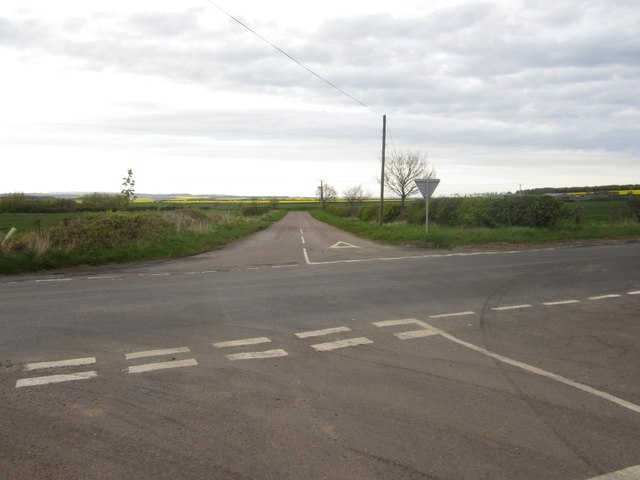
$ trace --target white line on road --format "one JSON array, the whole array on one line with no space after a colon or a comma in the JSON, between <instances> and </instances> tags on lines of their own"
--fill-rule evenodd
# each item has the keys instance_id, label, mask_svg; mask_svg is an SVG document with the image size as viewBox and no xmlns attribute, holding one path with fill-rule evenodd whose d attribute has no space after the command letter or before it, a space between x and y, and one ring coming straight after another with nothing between
<instances>
[{"instance_id":1,"label":"white line on road","mask_svg":"<svg viewBox=\"0 0 640 480\"><path fill-rule=\"evenodd\" d=\"M97 363L95 357L87 357L85 358L80 358L56 361L42 362L24 364L23 371L30 371L42 369L55 368L73 366L83 366Z\"/></svg>"},{"instance_id":2,"label":"white line on road","mask_svg":"<svg viewBox=\"0 0 640 480\"><path fill-rule=\"evenodd\" d=\"M303 252L305 260L308 265L311 265L312 263L309 258L306 248L303 248Z\"/></svg>"},{"instance_id":3,"label":"white line on road","mask_svg":"<svg viewBox=\"0 0 640 480\"><path fill-rule=\"evenodd\" d=\"M636 480L640 479L640 465L635 465L637 466L632 466L625 469L599 476L587 480Z\"/></svg>"},{"instance_id":4,"label":"white line on road","mask_svg":"<svg viewBox=\"0 0 640 480\"><path fill-rule=\"evenodd\" d=\"M628 292L628 295L640 295L640 290L636 291L632 291Z\"/></svg>"},{"instance_id":5,"label":"white line on road","mask_svg":"<svg viewBox=\"0 0 640 480\"><path fill-rule=\"evenodd\" d=\"M476 313L472 311L466 311L464 312L452 313L446 314L434 315L430 315L429 318L433 319L442 318L453 317L462 316L473 315Z\"/></svg>"},{"instance_id":6,"label":"white line on road","mask_svg":"<svg viewBox=\"0 0 640 480\"><path fill-rule=\"evenodd\" d=\"M63 278L59 279L41 279L35 280L35 283L57 282L65 282L73 280L72 278Z\"/></svg>"},{"instance_id":7,"label":"white line on road","mask_svg":"<svg viewBox=\"0 0 640 480\"><path fill-rule=\"evenodd\" d=\"M301 235L305 234L304 233L302 229L299 230Z\"/></svg>"},{"instance_id":8,"label":"white line on road","mask_svg":"<svg viewBox=\"0 0 640 480\"><path fill-rule=\"evenodd\" d=\"M424 322L419 322L426 328L430 328L445 338L460 345L507 364L524 370L537 375L545 377L564 384L583 391L638 413L640 413L640 406L589 386L541 369L487 350L457 338Z\"/></svg>"},{"instance_id":9,"label":"white line on road","mask_svg":"<svg viewBox=\"0 0 640 480\"><path fill-rule=\"evenodd\" d=\"M97 377L97 371L88 371L86 372L81 372L69 374L64 374L45 376L25 379L21 379L16 382L16 388L32 386L35 386L72 381L89 379Z\"/></svg>"},{"instance_id":10,"label":"white line on road","mask_svg":"<svg viewBox=\"0 0 640 480\"><path fill-rule=\"evenodd\" d=\"M227 359L232 361L241 360L262 359L280 357L287 356L288 354L285 350L279 349L274 349L276 350L271 350L259 352L247 352L243 353L233 354L226 355Z\"/></svg>"},{"instance_id":11,"label":"white line on road","mask_svg":"<svg viewBox=\"0 0 640 480\"><path fill-rule=\"evenodd\" d=\"M329 351L337 349L361 345L370 344L374 342L365 337L359 337L361 338L356 338L341 340L330 342L313 345L310 346L317 351Z\"/></svg>"},{"instance_id":12,"label":"white line on road","mask_svg":"<svg viewBox=\"0 0 640 480\"><path fill-rule=\"evenodd\" d=\"M103 276L92 276L86 277L86 280L97 280L116 279L121 279L125 277L122 275L105 275Z\"/></svg>"},{"instance_id":13,"label":"white line on road","mask_svg":"<svg viewBox=\"0 0 640 480\"><path fill-rule=\"evenodd\" d=\"M304 236L301 236L301 238L302 244L306 244Z\"/></svg>"},{"instance_id":14,"label":"white line on road","mask_svg":"<svg viewBox=\"0 0 640 480\"><path fill-rule=\"evenodd\" d=\"M414 324L421 325L424 323L419 320L415 319L402 319L398 320L391 320L375 322L373 324L378 327L383 327L403 325Z\"/></svg>"},{"instance_id":15,"label":"white line on road","mask_svg":"<svg viewBox=\"0 0 640 480\"><path fill-rule=\"evenodd\" d=\"M229 341L214 343L212 345L217 348L221 348L234 347L240 346L253 345L265 343L269 343L272 341L266 337L256 337L258 338L240 339L242 340Z\"/></svg>"},{"instance_id":16,"label":"white line on road","mask_svg":"<svg viewBox=\"0 0 640 480\"><path fill-rule=\"evenodd\" d=\"M296 333L294 334L299 338L304 338L321 336L328 335L336 333L345 332L349 332L352 330L348 327L341 326L341 327L326 328L326 329Z\"/></svg>"},{"instance_id":17,"label":"white line on road","mask_svg":"<svg viewBox=\"0 0 640 480\"><path fill-rule=\"evenodd\" d=\"M199 365L195 359L187 359L185 360L181 360L161 362L152 363L135 366L128 367L128 372L132 374L135 373L142 373L152 371L167 369L184 367L193 366Z\"/></svg>"},{"instance_id":18,"label":"white line on road","mask_svg":"<svg viewBox=\"0 0 640 480\"><path fill-rule=\"evenodd\" d=\"M522 304L520 305L515 305L499 307L493 307L492 310L497 311L503 311L519 309L530 308L533 306L529 304Z\"/></svg>"},{"instance_id":19,"label":"white line on road","mask_svg":"<svg viewBox=\"0 0 640 480\"><path fill-rule=\"evenodd\" d=\"M589 297L589 300L595 300L593 301L599 300L615 298L618 298L622 296L623 295L617 294L606 294L608 295L603 295L591 297Z\"/></svg>"},{"instance_id":20,"label":"white line on road","mask_svg":"<svg viewBox=\"0 0 640 480\"><path fill-rule=\"evenodd\" d=\"M544 302L543 305L548 306L555 306L573 304L580 303L580 301L578 300L573 299L571 300L558 301L548 302Z\"/></svg>"},{"instance_id":21,"label":"white line on road","mask_svg":"<svg viewBox=\"0 0 640 480\"><path fill-rule=\"evenodd\" d=\"M418 338L421 338L438 334L439 333L430 329L421 329L419 330L403 332L395 333L393 335L402 340Z\"/></svg>"},{"instance_id":22,"label":"white line on road","mask_svg":"<svg viewBox=\"0 0 640 480\"><path fill-rule=\"evenodd\" d=\"M152 357L156 356L169 355L180 353L186 353L191 351L188 347L178 347L176 348L163 349L144 351L130 353L125 355L126 360L130 360L140 358Z\"/></svg>"}]
</instances>

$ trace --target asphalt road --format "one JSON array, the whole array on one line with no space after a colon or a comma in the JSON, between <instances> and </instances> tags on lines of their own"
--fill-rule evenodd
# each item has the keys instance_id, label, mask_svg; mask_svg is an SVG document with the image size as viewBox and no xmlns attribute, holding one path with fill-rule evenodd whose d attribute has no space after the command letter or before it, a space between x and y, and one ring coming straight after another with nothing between
<instances>
[{"instance_id":1,"label":"asphalt road","mask_svg":"<svg viewBox=\"0 0 640 480\"><path fill-rule=\"evenodd\" d=\"M509 252L447 253L379 246L314 221L307 214L294 213L267 230L225 249L181 260L0 278L0 479L526 479L640 479L640 243Z\"/></svg>"}]
</instances>

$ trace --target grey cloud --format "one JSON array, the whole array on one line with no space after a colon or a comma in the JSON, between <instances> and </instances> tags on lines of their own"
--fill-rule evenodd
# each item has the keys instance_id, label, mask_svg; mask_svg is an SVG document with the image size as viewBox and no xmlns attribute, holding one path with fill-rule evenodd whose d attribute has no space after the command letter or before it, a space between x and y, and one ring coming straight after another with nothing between
<instances>
[{"instance_id":1,"label":"grey cloud","mask_svg":"<svg viewBox=\"0 0 640 480\"><path fill-rule=\"evenodd\" d=\"M637 79L640 75L640 16L632 1L585 1L577 8L573 2L544 0L527 2L525 11L487 3L470 3L413 18L396 18L391 15L369 15L332 19L313 32L290 32L276 43L314 70L375 109L420 120L417 126L406 124L407 139L487 144L532 145L553 148L639 148L640 94ZM106 15L68 21L64 28L24 18L17 20L0 19L0 46L38 49L45 53L73 58L86 68L97 70L109 69L153 75L225 89L277 93L336 104L339 94L239 27L230 24L218 29L209 28L204 18L205 9L190 9L181 14L143 13L129 17ZM224 129L234 128L263 134L289 136L288 132L323 137L323 125L294 112L281 112L280 129L263 113L247 120L246 113L224 112L228 122ZM177 128L184 134L199 134L198 123L182 118L191 129ZM166 124L176 128L181 115L173 114ZM165 132L162 123L150 122L158 131ZM340 97L339 105L349 105L351 101ZM334 127L330 135L345 135ZM203 125L209 125L207 118L199 118Z\"/></svg>"}]
</instances>

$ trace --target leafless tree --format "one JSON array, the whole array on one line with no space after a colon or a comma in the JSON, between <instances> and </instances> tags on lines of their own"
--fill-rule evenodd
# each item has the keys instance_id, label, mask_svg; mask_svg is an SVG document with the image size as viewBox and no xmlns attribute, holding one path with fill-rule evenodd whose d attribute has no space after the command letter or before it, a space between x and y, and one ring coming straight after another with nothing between
<instances>
[{"instance_id":1,"label":"leafless tree","mask_svg":"<svg viewBox=\"0 0 640 480\"><path fill-rule=\"evenodd\" d=\"M344 199L350 208L350 215L354 215L357 210L359 204L363 201L371 197L371 194L365 193L360 185L356 185L347 189L343 192Z\"/></svg>"},{"instance_id":2,"label":"leafless tree","mask_svg":"<svg viewBox=\"0 0 640 480\"><path fill-rule=\"evenodd\" d=\"M327 202L333 200L337 197L337 192L334 187L321 180L320 184L316 190L316 196L321 204L323 210L325 208Z\"/></svg>"},{"instance_id":3,"label":"leafless tree","mask_svg":"<svg viewBox=\"0 0 640 480\"><path fill-rule=\"evenodd\" d=\"M414 180L420 178L433 178L436 174L435 169L428 164L426 153L419 151L405 151L393 153L390 159L386 161L384 185L399 196L401 200L401 208L403 208L406 198L418 192L418 188L415 184Z\"/></svg>"}]
</instances>

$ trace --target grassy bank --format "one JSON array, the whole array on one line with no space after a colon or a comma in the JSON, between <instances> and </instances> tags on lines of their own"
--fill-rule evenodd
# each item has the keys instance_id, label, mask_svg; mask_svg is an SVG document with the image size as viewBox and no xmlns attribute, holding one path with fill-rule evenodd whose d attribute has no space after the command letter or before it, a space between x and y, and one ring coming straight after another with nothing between
<instances>
[{"instance_id":1,"label":"grassy bank","mask_svg":"<svg viewBox=\"0 0 640 480\"><path fill-rule=\"evenodd\" d=\"M425 225L411 225L404 223L396 223L386 224L381 227L375 223L337 216L317 209L311 213L315 218L361 237L384 243L400 245L418 245L427 247L446 248L495 244L538 244L603 239L640 239L640 223L626 222L609 223L605 222L589 222L577 227L569 221L564 221L556 228L505 227L499 228L478 228L446 227L435 225L429 225L429 235L425 235Z\"/></svg>"},{"instance_id":2,"label":"grassy bank","mask_svg":"<svg viewBox=\"0 0 640 480\"><path fill-rule=\"evenodd\" d=\"M223 215L216 212L200 212L189 210L184 212L146 213L121 212L115 213L87 214L62 224L42 229L40 233L30 232L17 235L0 248L0 274L11 274L84 265L95 265L187 256L211 250L229 243L265 228L284 216L285 212L273 212L262 216L246 217L235 215Z\"/></svg>"}]
</instances>

